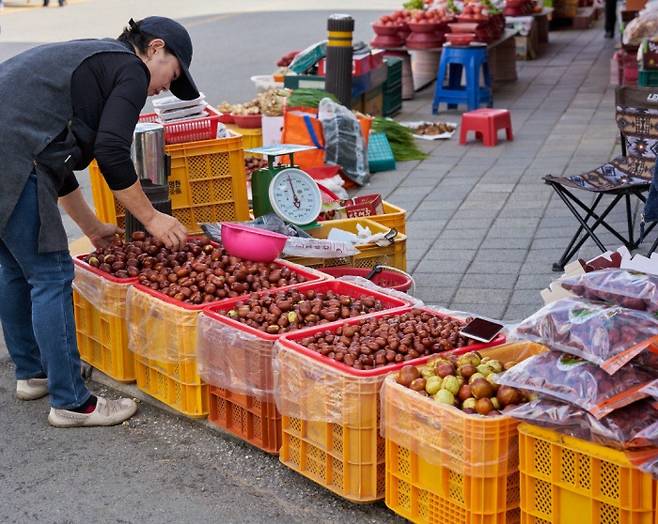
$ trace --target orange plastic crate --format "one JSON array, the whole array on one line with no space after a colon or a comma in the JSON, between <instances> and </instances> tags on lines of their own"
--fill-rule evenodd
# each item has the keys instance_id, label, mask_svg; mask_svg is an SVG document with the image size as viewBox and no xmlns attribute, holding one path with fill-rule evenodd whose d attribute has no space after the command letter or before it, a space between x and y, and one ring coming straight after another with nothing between
<instances>
[{"instance_id":1,"label":"orange plastic crate","mask_svg":"<svg viewBox=\"0 0 658 524\"><path fill-rule=\"evenodd\" d=\"M269 453L278 454L281 444L281 417L277 410L274 402L262 402L252 396L234 393L228 390L211 386L210 390L209 421L232 434Z\"/></svg>"},{"instance_id":2,"label":"orange plastic crate","mask_svg":"<svg viewBox=\"0 0 658 524\"><path fill-rule=\"evenodd\" d=\"M522 423L519 427L521 496L522 522L537 524L551 523L570 524L592 523L611 524L654 524L656 517L656 481L649 475L633 467L623 452L560 434L554 431Z\"/></svg>"},{"instance_id":3,"label":"orange plastic crate","mask_svg":"<svg viewBox=\"0 0 658 524\"><path fill-rule=\"evenodd\" d=\"M278 356L279 382L277 402L282 414L282 443L279 460L287 466L350 501L359 503L370 502L383 498L385 494L385 443L379 432L381 385L387 374L398 370L403 364L392 365L372 370L358 371L324 357L294 342L309 336L316 331L328 329L322 326L288 334L280 339ZM483 349L486 344L458 349L457 354L473 350ZM392 316L391 312L380 312L368 316L372 318ZM424 357L410 362L422 366L430 357ZM491 345L503 343L504 338L499 338ZM348 325L356 321L347 321Z\"/></svg>"},{"instance_id":4,"label":"orange plastic crate","mask_svg":"<svg viewBox=\"0 0 658 524\"><path fill-rule=\"evenodd\" d=\"M137 386L140 390L146 393L177 411L191 418L205 418L208 413L208 386L204 384L188 384L166 374L168 363L135 356L135 366Z\"/></svg>"}]
</instances>

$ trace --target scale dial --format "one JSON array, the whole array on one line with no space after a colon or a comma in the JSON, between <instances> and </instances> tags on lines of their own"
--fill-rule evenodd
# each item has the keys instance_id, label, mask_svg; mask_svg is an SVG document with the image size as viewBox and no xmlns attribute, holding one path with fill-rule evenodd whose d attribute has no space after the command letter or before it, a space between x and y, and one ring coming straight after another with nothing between
<instances>
[{"instance_id":1,"label":"scale dial","mask_svg":"<svg viewBox=\"0 0 658 524\"><path fill-rule=\"evenodd\" d=\"M269 196L272 208L277 215L285 221L297 225L306 225L316 220L321 210L322 202L321 192L315 180L302 170L295 168L289 168L281 171L274 176L269 188Z\"/></svg>"}]
</instances>

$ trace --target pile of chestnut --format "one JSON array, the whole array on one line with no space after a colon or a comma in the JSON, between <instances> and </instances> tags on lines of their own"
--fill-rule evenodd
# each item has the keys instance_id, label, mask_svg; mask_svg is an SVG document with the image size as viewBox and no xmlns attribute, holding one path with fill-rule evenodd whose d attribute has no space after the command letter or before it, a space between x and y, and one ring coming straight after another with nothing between
<instances>
[{"instance_id":1,"label":"pile of chestnut","mask_svg":"<svg viewBox=\"0 0 658 524\"><path fill-rule=\"evenodd\" d=\"M306 278L281 265L274 263L257 263L228 255L222 248L212 244L207 238L196 238L188 240L179 251L168 250L160 241L149 238L142 232L134 232L131 243L118 239L105 249L99 249L84 258L86 263L118 278L137 277L141 284L184 303L199 305L266 289L281 287L305 282Z\"/></svg>"},{"instance_id":2,"label":"pile of chestnut","mask_svg":"<svg viewBox=\"0 0 658 524\"><path fill-rule=\"evenodd\" d=\"M420 367L409 365L403 366L396 376L397 383L413 390L424 396L433 398L437 402L458 407L466 413L490 416L499 414L506 409L529 401L518 389L507 386L499 386L495 381L495 375L514 366L516 362L510 361L503 364L497 360L482 356L475 351L459 356L439 357Z\"/></svg>"},{"instance_id":3,"label":"pile of chestnut","mask_svg":"<svg viewBox=\"0 0 658 524\"><path fill-rule=\"evenodd\" d=\"M422 310L414 310L403 315L372 319L365 319L351 325L345 325L333 330L323 331L301 340L300 344L329 358L358 370L368 370L466 346L473 343L458 333L471 318L463 322L457 319L438 316Z\"/></svg>"},{"instance_id":4,"label":"pile of chestnut","mask_svg":"<svg viewBox=\"0 0 658 524\"><path fill-rule=\"evenodd\" d=\"M218 312L242 323L269 334L278 334L358 316L383 310L384 306L379 300L371 296L361 295L357 298L353 298L347 295L339 294L331 290L324 292L312 290L300 291L288 290L265 296L253 294L248 298L237 303L229 310L222 310Z\"/></svg>"}]
</instances>

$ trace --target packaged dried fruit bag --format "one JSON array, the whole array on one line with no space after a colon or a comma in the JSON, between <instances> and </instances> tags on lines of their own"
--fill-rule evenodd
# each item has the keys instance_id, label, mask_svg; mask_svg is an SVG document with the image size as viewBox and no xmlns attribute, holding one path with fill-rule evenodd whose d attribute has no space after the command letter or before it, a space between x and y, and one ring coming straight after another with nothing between
<instances>
[{"instance_id":1,"label":"packaged dried fruit bag","mask_svg":"<svg viewBox=\"0 0 658 524\"><path fill-rule=\"evenodd\" d=\"M530 358L516 365L506 372L495 377L497 383L536 393L540 395L570 403L588 412L599 419L618 409L648 396L642 389L656 381L650 373L631 365L623 367L612 377L594 364L574 356L551 351Z\"/></svg>"},{"instance_id":2,"label":"packaged dried fruit bag","mask_svg":"<svg viewBox=\"0 0 658 524\"><path fill-rule=\"evenodd\" d=\"M540 398L516 408L508 413L512 417L540 426L550 428L565 434L617 449L627 450L643 448L651 446L658 447L658 402L651 399L644 399L617 410L599 420L584 410L567 403L546 398Z\"/></svg>"},{"instance_id":3,"label":"packaged dried fruit bag","mask_svg":"<svg viewBox=\"0 0 658 524\"><path fill-rule=\"evenodd\" d=\"M543 343L554 349L577 356L596 364L609 374L613 374L642 353L641 365L658 369L658 320L653 314L621 307L593 303L575 298L565 298L549 304L525 320L515 328L512 338L524 339Z\"/></svg>"},{"instance_id":4,"label":"packaged dried fruit bag","mask_svg":"<svg viewBox=\"0 0 658 524\"><path fill-rule=\"evenodd\" d=\"M570 277L560 281L562 287L578 296L593 300L598 300L641 311L658 312L658 276L651 275L615 268L601 270Z\"/></svg>"}]
</instances>

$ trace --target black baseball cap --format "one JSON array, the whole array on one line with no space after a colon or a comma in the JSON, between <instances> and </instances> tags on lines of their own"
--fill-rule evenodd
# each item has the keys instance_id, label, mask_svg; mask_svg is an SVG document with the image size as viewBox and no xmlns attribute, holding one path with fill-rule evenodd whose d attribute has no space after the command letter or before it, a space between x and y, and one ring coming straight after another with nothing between
<instances>
[{"instance_id":1,"label":"black baseball cap","mask_svg":"<svg viewBox=\"0 0 658 524\"><path fill-rule=\"evenodd\" d=\"M160 38L164 41L168 50L177 57L180 65L181 74L170 86L170 91L178 98L184 100L192 100L201 96L189 71L193 53L192 41L186 29L179 23L169 18L157 16L150 16L136 23L131 19L129 23L131 27L137 26L141 32Z\"/></svg>"}]
</instances>

